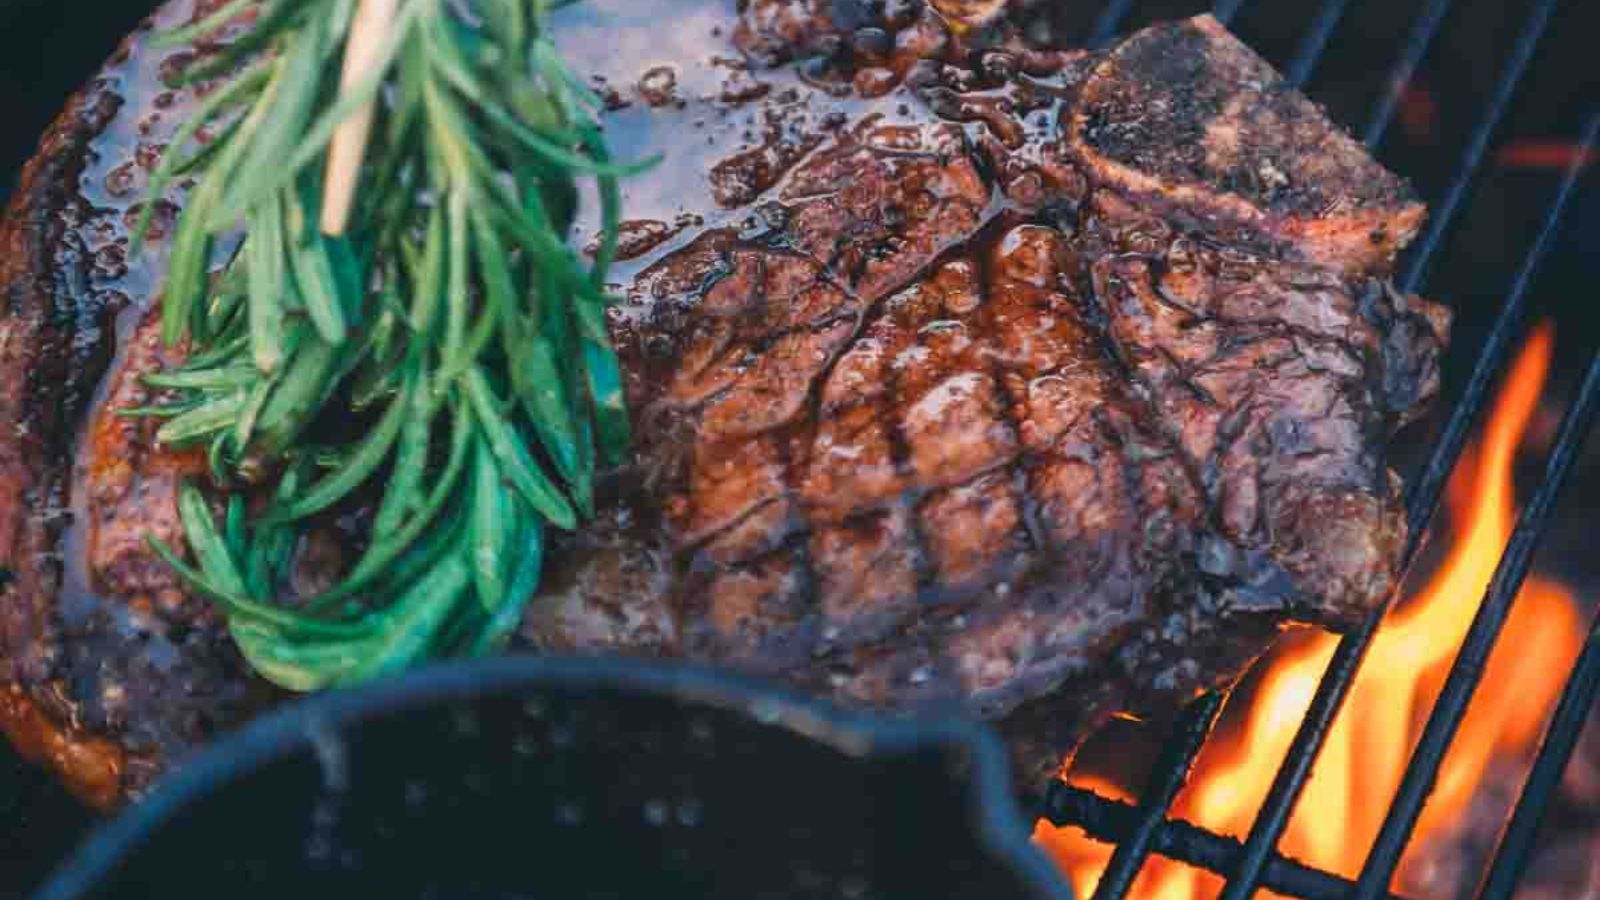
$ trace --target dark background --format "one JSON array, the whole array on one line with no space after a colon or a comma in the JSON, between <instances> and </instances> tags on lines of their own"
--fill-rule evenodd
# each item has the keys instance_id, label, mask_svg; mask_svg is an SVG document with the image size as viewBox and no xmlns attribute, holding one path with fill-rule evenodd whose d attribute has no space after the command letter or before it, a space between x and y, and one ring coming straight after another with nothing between
<instances>
[{"instance_id":1,"label":"dark background","mask_svg":"<svg viewBox=\"0 0 1600 900\"><path fill-rule=\"evenodd\" d=\"M1379 150L1384 163L1412 178L1429 202L1437 199L1453 177L1465 138L1475 125L1530 3L1526 0L1457 0L1421 65ZM75 88L90 76L151 4L142 0L0 0L0 169L7 192L40 133ZM1559 167L1528 165L1493 151L1425 290L1458 310L1459 320L1446 378L1446 399L1469 371L1491 321L1540 222L1560 174ZM1600 107L1599 2L1568 0L1558 11L1496 144L1570 140ZM1600 203L1592 177L1579 194L1533 298L1535 315L1556 318L1560 359L1550 405L1555 414L1600 336ZM1389 71L1418 12L1434 0L1351 0L1307 88L1339 120L1360 129L1388 83ZM0 897L20 896L59 860L92 821L49 780L18 759L0 742ZM1594 560L1589 511L1600 497L1600 465L1590 464L1564 505L1565 523L1545 545L1541 565L1574 583L1600 590L1600 561ZM1290 60L1324 0L1247 0L1233 27L1268 58L1280 64ZM1206 3L1152 0L1135 3L1125 27L1202 10ZM1068 24L1067 33L1086 33L1101 0L1045 0ZM1425 452L1439 417L1416 427L1402 454L1402 468Z\"/></svg>"}]
</instances>

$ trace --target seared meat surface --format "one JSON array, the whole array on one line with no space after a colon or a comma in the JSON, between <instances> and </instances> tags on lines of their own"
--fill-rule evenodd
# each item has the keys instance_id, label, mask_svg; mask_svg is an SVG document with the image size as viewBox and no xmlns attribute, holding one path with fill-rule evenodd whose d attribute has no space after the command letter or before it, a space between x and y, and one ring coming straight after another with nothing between
<instances>
[{"instance_id":1,"label":"seared meat surface","mask_svg":"<svg viewBox=\"0 0 1600 900\"><path fill-rule=\"evenodd\" d=\"M1392 587L1405 525L1384 451L1392 433L1435 391L1447 319L1440 307L1396 292L1384 279L1424 212L1406 187L1208 17L1153 27L1095 55L1019 50L1012 66L971 48L919 3L885 21L836 22L849 4L751 0L729 31L750 64L733 68L714 108L733 117L760 100L765 136L717 165L686 149L636 189L653 220L630 223L633 261L613 323L639 436L634 462L606 476L597 519L559 542L521 633L525 648L677 657L765 676L844 703L896 710L966 710L1000 722L1027 777L1048 775L1087 733L1114 711L1166 705L1235 677L1290 620L1341 627L1381 601ZM85 167L151 152L151 109L181 110L190 97L158 95L146 80L120 107L106 82L79 99L48 139L4 221L0 377L19 387L0 396L0 659L12 688L0 720L100 803L142 786L178 753L273 700L248 677L215 617L145 551L144 533L178 536L172 489L198 462L156 445L148 424L115 413L149 401L139 377L168 358L148 323L161 265L91 251L138 197L86 188ZM614 128L673 143L701 111L653 101L615 114ZM796 78L783 61L831 52L854 30L852 60ZM137 37L119 71L158 72L163 62ZM992 46L1020 47L1004 21L988 29ZM662 197L691 215L665 222ZM309 555L337 568L337 547ZM164 15L178 21L192 12L179 0Z\"/></svg>"},{"instance_id":2,"label":"seared meat surface","mask_svg":"<svg viewBox=\"0 0 1600 900\"><path fill-rule=\"evenodd\" d=\"M1359 144L1339 129L1331 128L1317 107L1281 80L1266 63L1211 20L1197 20L1186 27L1149 30L1123 43L1095 64L1078 103L1063 125L1066 136L1098 184L1142 201L1171 201L1220 228L1238 222L1278 245L1286 255L1349 271L1382 271L1415 234L1426 212L1403 180L1374 163Z\"/></svg>"}]
</instances>

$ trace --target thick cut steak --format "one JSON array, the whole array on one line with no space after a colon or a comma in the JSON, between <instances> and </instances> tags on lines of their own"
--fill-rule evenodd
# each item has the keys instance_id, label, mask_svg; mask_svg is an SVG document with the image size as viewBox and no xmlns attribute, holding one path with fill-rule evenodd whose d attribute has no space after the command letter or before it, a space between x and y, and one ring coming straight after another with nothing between
<instances>
[{"instance_id":1,"label":"thick cut steak","mask_svg":"<svg viewBox=\"0 0 1600 900\"><path fill-rule=\"evenodd\" d=\"M960 39L917 3L891 21L839 22L841 4L751 0L729 32L749 61L731 66L720 93L677 98L658 76L640 103L613 89L612 139L679 148L635 193L650 221L629 222L625 301L612 319L639 436L633 463L605 475L597 519L559 541L520 634L523 649L677 657L767 677L848 704L902 711L963 709L999 722L1026 777L1046 776L1108 714L1167 705L1236 677L1286 622L1347 626L1391 591L1405 525L1384 452L1393 432L1435 391L1447 317L1438 306L1395 292L1385 277L1424 215L1410 191L1209 17L1153 27L1094 55L1025 48L1003 22ZM0 724L98 803L142 787L177 754L277 699L246 673L214 612L190 596L145 549L146 532L178 540L175 485L203 467L155 443L150 425L115 413L151 401L139 376L175 358L150 326L162 257L127 258L124 227L150 163L192 99L155 84L165 60L137 35L120 61L67 111L28 170L1 227L0 460ZM306 578L345 564L338 539L309 541ZM752 131L737 154L709 157L699 128ZM600 3L572 28L603 26L612 4ZM162 13L169 25L193 13L181 0ZM183 198L177 189L157 220L169 224ZM798 78L784 61L810 55Z\"/></svg>"}]
</instances>

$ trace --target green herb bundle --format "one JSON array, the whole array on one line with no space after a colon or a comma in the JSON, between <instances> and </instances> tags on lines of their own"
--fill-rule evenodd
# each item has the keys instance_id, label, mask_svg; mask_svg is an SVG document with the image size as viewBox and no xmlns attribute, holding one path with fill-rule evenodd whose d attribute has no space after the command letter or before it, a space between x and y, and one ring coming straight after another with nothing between
<instances>
[{"instance_id":1,"label":"green herb bundle","mask_svg":"<svg viewBox=\"0 0 1600 900\"><path fill-rule=\"evenodd\" d=\"M190 558L152 539L156 549L201 593L220 606L242 651L261 676L302 692L367 679L435 656L487 652L508 638L539 581L546 527L571 528L590 510L596 464L624 453L629 437L618 364L605 332L603 283L615 246L622 168L611 163L595 122L596 100L562 63L547 33L548 0L400 0L371 50L373 64L354 81L340 68L359 16L357 0L234 0L212 16L165 38L173 45L214 38L254 11L254 22L181 78L219 83L176 139L152 182L152 199L178 177L198 178L174 236L162 315L165 340L190 342L187 364L147 378L179 399L138 413L164 417L158 438L169 446L206 448L212 484L185 486L179 502ZM297 550L313 522L358 507L365 509L367 542L341 582L315 597L287 597ZM335 134L354 116L369 116L346 230L320 225ZM568 248L583 179L595 182L605 226L591 266ZM219 273L214 255L238 237L244 237Z\"/></svg>"}]
</instances>

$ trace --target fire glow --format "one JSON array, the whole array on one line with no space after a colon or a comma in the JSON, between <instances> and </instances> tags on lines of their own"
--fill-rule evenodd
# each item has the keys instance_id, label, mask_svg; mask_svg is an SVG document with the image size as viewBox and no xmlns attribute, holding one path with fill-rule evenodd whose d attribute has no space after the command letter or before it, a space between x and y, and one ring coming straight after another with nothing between
<instances>
[{"instance_id":1,"label":"fire glow","mask_svg":"<svg viewBox=\"0 0 1600 900\"><path fill-rule=\"evenodd\" d=\"M1534 331L1503 385L1486 428L1453 473L1446 500L1449 543L1430 579L1407 597L1381 628L1313 771L1279 849L1308 864L1352 878L1359 872L1419 735L1511 533L1516 512L1513 472L1519 446L1536 413L1552 359L1553 331L1545 324ZM1421 846L1463 813L1485 768L1495 759L1528 757L1584 637L1574 597L1563 586L1533 575L1522 590L1419 824L1411 847ZM1221 834L1246 835L1337 645L1337 636L1310 631L1290 637L1266 660L1258 688L1231 706L1175 806L1174 814ZM1074 829L1040 824L1035 838L1067 872L1079 896L1089 898L1113 850ZM1131 896L1140 900L1188 900L1217 895L1222 879L1171 860L1154 859L1135 884ZM1114 799L1130 799L1121 785L1075 769L1068 780Z\"/></svg>"}]
</instances>

